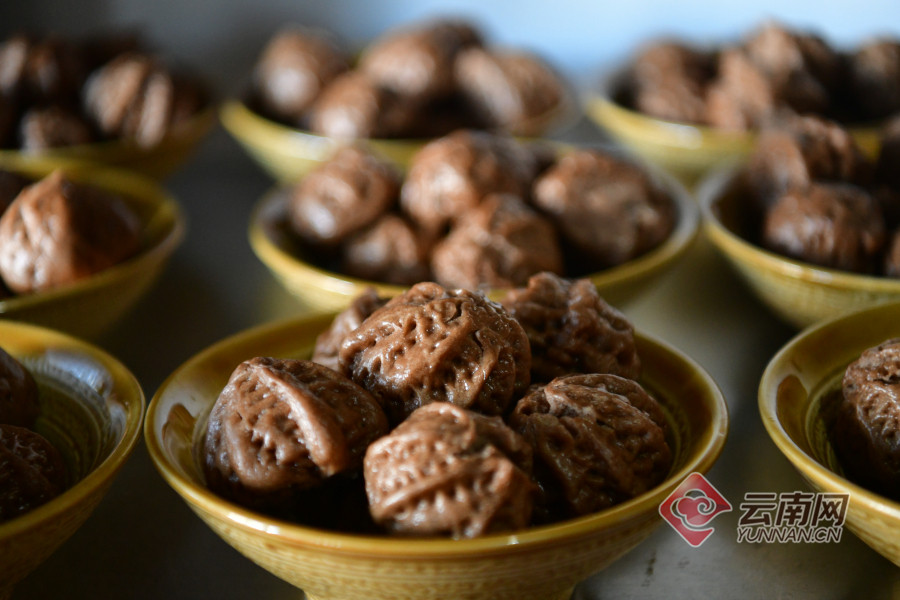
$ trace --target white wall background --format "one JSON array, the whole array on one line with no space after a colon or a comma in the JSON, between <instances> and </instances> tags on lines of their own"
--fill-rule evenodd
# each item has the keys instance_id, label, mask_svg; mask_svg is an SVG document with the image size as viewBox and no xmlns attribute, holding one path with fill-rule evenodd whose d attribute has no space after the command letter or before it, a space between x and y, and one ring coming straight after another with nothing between
<instances>
[{"instance_id":1,"label":"white wall background","mask_svg":"<svg viewBox=\"0 0 900 600\"><path fill-rule=\"evenodd\" d=\"M46 31L75 34L130 27L141 31L164 55L206 73L223 95L239 90L259 49L277 28L289 22L325 27L357 46L393 25L441 14L465 15L478 21L495 43L537 50L581 86L586 85L600 70L625 58L638 43L660 35L677 35L706 44L733 40L764 20L772 17L796 27L815 31L837 46L849 47L873 35L888 34L900 37L900 0L825 1L821 0L765 0L730 2L723 0L467 0L23 0L0 0L0 36L19 30Z\"/></svg>"}]
</instances>

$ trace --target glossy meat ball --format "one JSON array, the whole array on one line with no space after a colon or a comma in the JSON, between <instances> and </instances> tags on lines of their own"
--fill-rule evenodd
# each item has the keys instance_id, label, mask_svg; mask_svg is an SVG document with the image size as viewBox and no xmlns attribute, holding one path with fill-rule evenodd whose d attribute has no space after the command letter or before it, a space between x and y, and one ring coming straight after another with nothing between
<instances>
[{"instance_id":1,"label":"glossy meat ball","mask_svg":"<svg viewBox=\"0 0 900 600\"><path fill-rule=\"evenodd\" d=\"M310 108L309 125L311 131L322 135L343 139L388 138L401 136L407 133L416 115L407 101L390 89L382 87L359 71L348 71L335 78L322 92Z\"/></svg>"},{"instance_id":2,"label":"glossy meat ball","mask_svg":"<svg viewBox=\"0 0 900 600\"><path fill-rule=\"evenodd\" d=\"M373 312L384 305L389 299L379 296L375 289L370 287L353 299L350 305L336 316L329 327L317 337L311 361L339 371L339 352L344 339L364 321Z\"/></svg>"},{"instance_id":3,"label":"glossy meat ball","mask_svg":"<svg viewBox=\"0 0 900 600\"><path fill-rule=\"evenodd\" d=\"M400 285L409 285L430 279L428 256L433 243L430 237L419 231L400 215L389 213L382 216L369 226L347 240L343 246L341 259L342 271L353 277Z\"/></svg>"}]
</instances>

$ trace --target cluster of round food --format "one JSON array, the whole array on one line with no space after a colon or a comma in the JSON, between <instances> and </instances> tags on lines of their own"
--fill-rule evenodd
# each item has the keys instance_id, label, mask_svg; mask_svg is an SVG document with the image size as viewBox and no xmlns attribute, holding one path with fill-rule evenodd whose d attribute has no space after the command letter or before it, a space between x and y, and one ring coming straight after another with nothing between
<instances>
[{"instance_id":1,"label":"cluster of round food","mask_svg":"<svg viewBox=\"0 0 900 600\"><path fill-rule=\"evenodd\" d=\"M363 49L355 63L349 53L324 32L293 27L277 33L264 49L254 69L250 99L253 106L268 117L323 135L344 138L418 138L439 136L461 127L499 129L521 135L533 135L543 132L547 116L564 104L565 90L560 77L536 55L523 51L489 49L476 25L462 20L438 20L390 31Z\"/></svg>"},{"instance_id":2,"label":"cluster of round food","mask_svg":"<svg viewBox=\"0 0 900 600\"><path fill-rule=\"evenodd\" d=\"M417 536L472 537L590 514L638 495L663 481L672 464L667 417L657 400L637 381L642 370L631 323L600 297L591 282L541 273L497 303L476 292L421 282L393 299L378 297L372 289L355 300L317 340L312 360L255 357L238 366L210 412L203 454L205 478L210 489L243 505L295 519L313 526Z\"/></svg>"},{"instance_id":3,"label":"cluster of round food","mask_svg":"<svg viewBox=\"0 0 900 600\"><path fill-rule=\"evenodd\" d=\"M0 170L0 298L14 294L30 294L59 288L89 277L129 258L138 252L141 246L142 225L139 217L129 205L120 197L94 186L73 181L60 169L35 182L13 172Z\"/></svg>"},{"instance_id":4,"label":"cluster of round food","mask_svg":"<svg viewBox=\"0 0 900 600\"><path fill-rule=\"evenodd\" d=\"M38 385L31 374L19 361L0 348L0 524L46 503L66 489L68 475L64 461L58 449L44 437L33 429L40 412Z\"/></svg>"},{"instance_id":5,"label":"cluster of round food","mask_svg":"<svg viewBox=\"0 0 900 600\"><path fill-rule=\"evenodd\" d=\"M142 147L154 146L202 108L206 102L202 86L193 78L174 72L141 46L136 37L124 35L77 41L54 35L38 36L15 34L0 43L0 147L10 147L33 151L86 144L102 140L128 139Z\"/></svg>"},{"instance_id":6,"label":"cluster of round food","mask_svg":"<svg viewBox=\"0 0 900 600\"><path fill-rule=\"evenodd\" d=\"M752 130L785 113L817 115L849 123L882 119L900 110L900 41L889 38L876 39L848 52L840 52L816 35L793 30L771 21L753 31L739 44L728 45L706 51L676 40L667 40L651 44L639 51L627 71L621 92L623 103L656 118L707 125L728 130Z\"/></svg>"},{"instance_id":7,"label":"cluster of round food","mask_svg":"<svg viewBox=\"0 0 900 600\"><path fill-rule=\"evenodd\" d=\"M788 257L824 267L867 274L900 276L900 130L900 121L894 121L884 129L883 142L876 162L864 155L849 132L837 124L814 117L794 116L764 130L740 178L744 202L746 236L763 247Z\"/></svg>"},{"instance_id":8,"label":"cluster of round food","mask_svg":"<svg viewBox=\"0 0 900 600\"><path fill-rule=\"evenodd\" d=\"M865 350L844 372L838 397L825 404L825 415L830 437L840 464L850 479L872 490L895 499L900 499L900 339L888 339L877 346Z\"/></svg>"},{"instance_id":9,"label":"cluster of round food","mask_svg":"<svg viewBox=\"0 0 900 600\"><path fill-rule=\"evenodd\" d=\"M347 147L287 190L288 224L309 250L306 255L320 265L358 278L406 285L432 279L448 287L504 287L524 285L531 275L544 271L575 276L617 265L643 254L664 242L674 227L676 212L672 199L640 167L603 152L584 148L559 156L508 137L475 130L461 130L426 144L412 159L405 176L364 148Z\"/></svg>"}]
</instances>

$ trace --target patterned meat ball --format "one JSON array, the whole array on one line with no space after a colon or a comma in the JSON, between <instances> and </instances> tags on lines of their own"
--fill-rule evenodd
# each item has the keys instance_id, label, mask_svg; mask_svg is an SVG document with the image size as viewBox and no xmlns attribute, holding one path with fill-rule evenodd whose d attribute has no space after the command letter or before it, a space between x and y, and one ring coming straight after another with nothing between
<instances>
[{"instance_id":1,"label":"patterned meat ball","mask_svg":"<svg viewBox=\"0 0 900 600\"><path fill-rule=\"evenodd\" d=\"M553 225L515 196L506 194L495 194L487 197L434 248L431 263L433 272L438 282L444 286L477 289L481 287L505 287L523 285L531 275L544 271L561 273L563 268L562 254Z\"/></svg>"},{"instance_id":2,"label":"patterned meat ball","mask_svg":"<svg viewBox=\"0 0 900 600\"><path fill-rule=\"evenodd\" d=\"M636 166L595 150L578 150L566 155L537 179L533 188L533 200L536 206L554 221L564 237L580 250L604 266L618 265L650 250L665 240L674 227L675 217L674 205L669 197L655 186L648 176Z\"/></svg>"},{"instance_id":3,"label":"patterned meat ball","mask_svg":"<svg viewBox=\"0 0 900 600\"><path fill-rule=\"evenodd\" d=\"M894 498L900 498L900 339L890 339L877 346L864 351L859 358L848 366L842 379L842 397L837 409L831 434L836 453L845 471L857 482Z\"/></svg>"},{"instance_id":4,"label":"patterned meat ball","mask_svg":"<svg viewBox=\"0 0 900 600\"><path fill-rule=\"evenodd\" d=\"M204 445L204 468L207 484L212 490L241 504L260 509L282 509L288 507L306 490L318 486L330 477L360 469L366 449L371 442L387 433L388 425L381 407L369 393L335 371L310 361L257 357L239 364L211 410Z\"/></svg>"},{"instance_id":5,"label":"patterned meat ball","mask_svg":"<svg viewBox=\"0 0 900 600\"><path fill-rule=\"evenodd\" d=\"M307 111L325 87L338 76L349 69L349 61L344 52L328 37L317 32L292 27L279 32L268 42L253 70L252 81L254 97L261 110L267 114L295 125L302 124Z\"/></svg>"},{"instance_id":6,"label":"patterned meat ball","mask_svg":"<svg viewBox=\"0 0 900 600\"><path fill-rule=\"evenodd\" d=\"M134 255L140 248L140 220L122 199L103 190L69 180L61 170L55 172L23 190L0 218L0 275L11 290L17 293L38 292L60 287L88 277L112 266Z\"/></svg>"},{"instance_id":7,"label":"patterned meat ball","mask_svg":"<svg viewBox=\"0 0 900 600\"><path fill-rule=\"evenodd\" d=\"M429 251L432 245L430 237L418 231L401 216L389 213L382 216L370 226L347 240L342 249L342 271L354 277L400 285L409 285L430 279L428 260Z\"/></svg>"},{"instance_id":8,"label":"patterned meat ball","mask_svg":"<svg viewBox=\"0 0 900 600\"><path fill-rule=\"evenodd\" d=\"M886 234L883 216L876 200L863 189L847 184L812 184L807 188L788 191L777 199L765 215L763 226L762 243L767 248L788 257L830 268L859 272L871 272L885 243Z\"/></svg>"},{"instance_id":9,"label":"patterned meat ball","mask_svg":"<svg viewBox=\"0 0 900 600\"><path fill-rule=\"evenodd\" d=\"M492 193L508 193L526 198L537 167L535 156L514 139L478 131L464 130L428 143L413 157L401 193L401 207L420 226L430 232L439 233L450 223L480 203L483 197Z\"/></svg>"},{"instance_id":10,"label":"patterned meat ball","mask_svg":"<svg viewBox=\"0 0 900 600\"><path fill-rule=\"evenodd\" d=\"M354 147L345 147L338 151L332 158L306 175L291 189L289 197L289 219L293 230L306 241L315 245L336 245L354 233L371 225L396 202L400 185L400 175L392 166L363 149Z\"/></svg>"},{"instance_id":11,"label":"patterned meat ball","mask_svg":"<svg viewBox=\"0 0 900 600\"><path fill-rule=\"evenodd\" d=\"M415 118L415 114L408 102L390 89L379 86L360 71L349 71L338 76L324 89L310 108L309 121L310 130L316 133L341 139L389 138L406 135Z\"/></svg>"},{"instance_id":12,"label":"patterned meat ball","mask_svg":"<svg viewBox=\"0 0 900 600\"><path fill-rule=\"evenodd\" d=\"M462 94L489 125L517 135L531 136L540 134L546 127L546 118L551 111L560 107L564 99L564 85L558 74L536 55L524 52L505 52L491 51L481 48L471 48L460 53L455 65L456 76Z\"/></svg>"},{"instance_id":13,"label":"patterned meat ball","mask_svg":"<svg viewBox=\"0 0 900 600\"><path fill-rule=\"evenodd\" d=\"M601 298L592 282L586 279L568 280L550 273L541 273L530 278L527 287L511 290L500 302L524 328L529 340L532 354L532 381L546 382L563 375L575 373L609 373L636 380L641 373L641 362L635 345L633 325L625 316Z\"/></svg>"},{"instance_id":14,"label":"patterned meat ball","mask_svg":"<svg viewBox=\"0 0 900 600\"><path fill-rule=\"evenodd\" d=\"M664 479L672 464L672 454L666 438L667 425L663 411L657 401L635 381L608 374L561 376L543 387L535 389L519 401L509 420L511 427L522 435L534 448L534 474L541 491L535 508L536 519L549 521L584 515L612 506L647 491Z\"/></svg>"},{"instance_id":15,"label":"patterned meat ball","mask_svg":"<svg viewBox=\"0 0 900 600\"><path fill-rule=\"evenodd\" d=\"M365 455L364 475L371 513L375 521L392 533L410 536L450 536L454 538L471 538L490 533L519 530L529 525L532 510L531 449L525 441L502 422L499 417L487 417L444 402L436 402L418 409L388 435L373 443Z\"/></svg>"},{"instance_id":16,"label":"patterned meat ball","mask_svg":"<svg viewBox=\"0 0 900 600\"><path fill-rule=\"evenodd\" d=\"M0 424L0 523L10 520L48 502L66 489L68 475L61 454L45 437L29 429L7 424Z\"/></svg>"},{"instance_id":17,"label":"patterned meat ball","mask_svg":"<svg viewBox=\"0 0 900 600\"><path fill-rule=\"evenodd\" d=\"M448 290L431 282L417 284L376 311L345 339L340 352L340 368L360 385L370 391L384 406L392 423L398 423L420 406L438 401L445 401L489 415L501 415L528 387L531 356L527 338L523 329L501 306L486 299L482 294L465 290Z\"/></svg>"},{"instance_id":18,"label":"patterned meat ball","mask_svg":"<svg viewBox=\"0 0 900 600\"><path fill-rule=\"evenodd\" d=\"M339 352L344 339L353 331L370 315L387 302L388 298L380 297L374 288L366 288L366 290L354 299L349 306L335 317L330 327L317 337L313 354L312 361L335 370L339 370Z\"/></svg>"}]
</instances>

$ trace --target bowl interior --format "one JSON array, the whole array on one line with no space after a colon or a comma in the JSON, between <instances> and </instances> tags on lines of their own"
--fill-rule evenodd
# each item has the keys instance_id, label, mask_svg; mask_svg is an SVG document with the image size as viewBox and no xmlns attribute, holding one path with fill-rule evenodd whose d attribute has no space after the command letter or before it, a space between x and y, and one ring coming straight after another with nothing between
<instances>
[{"instance_id":1,"label":"bowl interior","mask_svg":"<svg viewBox=\"0 0 900 600\"><path fill-rule=\"evenodd\" d=\"M148 411L145 434L151 456L164 478L214 529L244 553L278 575L303 587L317 579L315 573L307 573L296 553L303 550L330 557L346 571L343 577L357 585L369 575L376 578L400 571L411 558L415 564L442 564L449 572L458 569L458 577L469 581L492 577L488 568L472 569L478 560L507 560L505 577L524 578L534 585L534 576L521 568L529 556L542 552L545 563L563 548L570 549L584 543L584 554L573 554L571 573L560 563L560 575L548 576L552 564L539 567L539 576L547 576L558 589L569 587L606 565L644 538L658 522L657 506L690 472L707 470L719 456L727 431L726 404L712 379L692 361L669 346L645 336L639 336L639 348L645 368L643 382L662 402L672 422L675 465L666 481L641 496L594 515L511 534L497 534L469 540L426 539L418 540L340 533L288 523L249 510L219 498L206 489L198 456L205 430L206 416L236 364L250 357L261 355L303 358L310 355L317 335L329 324L334 315L326 313L258 328L225 340L200 353L176 370L156 393ZM263 540L233 539L234 529L244 529L248 537L265 539L272 545L284 544L283 564L269 565L258 549ZM379 566L375 575L352 562L366 556ZM419 585L427 586L430 580L440 579L440 568L430 568Z\"/></svg>"},{"instance_id":2,"label":"bowl interior","mask_svg":"<svg viewBox=\"0 0 900 600\"><path fill-rule=\"evenodd\" d=\"M149 287L184 236L186 224L185 217L179 205L154 181L129 172L112 170L84 163L48 158L23 160L18 157L0 156L0 168L17 172L31 179L40 178L60 167L74 180L98 186L116 193L132 208L142 224L141 249L136 255L95 275L67 286L38 293L18 295L0 299L0 316L32 322L90 338L107 327L121 314Z\"/></svg>"},{"instance_id":3,"label":"bowl interior","mask_svg":"<svg viewBox=\"0 0 900 600\"><path fill-rule=\"evenodd\" d=\"M330 269L314 260L310 251L303 246L292 232L287 220L288 186L278 185L260 199L252 212L247 234L253 251L288 290L311 308L329 311L342 309L356 296L368 287L373 287L382 295L393 296L405 291L406 287L352 277ZM680 183L663 173L650 169L650 173L659 187L667 191L674 202L677 214L675 227L669 237L661 244L643 255L617 266L582 275L591 279L604 299L614 305L620 305L632 299L645 290L647 286L685 253L697 237L700 220L700 212L697 204ZM497 300L506 293L506 288L487 290L488 296Z\"/></svg>"},{"instance_id":4,"label":"bowl interior","mask_svg":"<svg viewBox=\"0 0 900 600\"><path fill-rule=\"evenodd\" d=\"M45 504L0 525L0 590L24 576L65 540L87 517L133 449L140 435L144 406L144 398L141 388L129 371L114 358L84 342L54 331L22 323L0 320L0 336L3 348L19 360L33 375L38 385L41 413L34 428L60 450L67 468L68 484L64 493Z\"/></svg>"}]
</instances>

